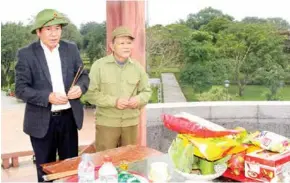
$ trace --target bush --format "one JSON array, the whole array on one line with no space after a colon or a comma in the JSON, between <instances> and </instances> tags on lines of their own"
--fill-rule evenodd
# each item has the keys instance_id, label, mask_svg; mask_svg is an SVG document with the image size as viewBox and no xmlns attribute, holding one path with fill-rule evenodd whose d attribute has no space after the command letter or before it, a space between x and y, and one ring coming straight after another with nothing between
<instances>
[{"instance_id":1,"label":"bush","mask_svg":"<svg viewBox=\"0 0 290 183\"><path fill-rule=\"evenodd\" d=\"M180 77L181 83L184 84L190 85L194 90L196 92L201 92L199 93L206 91L211 88L212 84L212 76L213 78L211 71L207 69L207 68L204 64L198 63L194 64L187 64L183 69L181 72Z\"/></svg>"},{"instance_id":2,"label":"bush","mask_svg":"<svg viewBox=\"0 0 290 183\"><path fill-rule=\"evenodd\" d=\"M221 101L232 100L233 98L224 87L214 86L207 92L205 92L199 95L198 96L198 100L201 101Z\"/></svg>"}]
</instances>

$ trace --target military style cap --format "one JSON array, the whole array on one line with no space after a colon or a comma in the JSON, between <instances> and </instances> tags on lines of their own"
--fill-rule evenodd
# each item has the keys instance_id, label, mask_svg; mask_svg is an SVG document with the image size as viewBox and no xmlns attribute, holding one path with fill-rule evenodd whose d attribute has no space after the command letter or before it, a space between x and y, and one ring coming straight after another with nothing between
<instances>
[{"instance_id":1,"label":"military style cap","mask_svg":"<svg viewBox=\"0 0 290 183\"><path fill-rule=\"evenodd\" d=\"M65 26L69 23L67 19L60 13L53 9L45 9L43 10L37 14L33 27L31 31L32 34L35 34L37 29L41 28L45 26L60 25Z\"/></svg>"},{"instance_id":2,"label":"military style cap","mask_svg":"<svg viewBox=\"0 0 290 183\"><path fill-rule=\"evenodd\" d=\"M113 40L117 37L123 37L127 36L133 39L135 39L131 32L127 27L121 26L119 27L117 27L112 33L112 40Z\"/></svg>"}]
</instances>

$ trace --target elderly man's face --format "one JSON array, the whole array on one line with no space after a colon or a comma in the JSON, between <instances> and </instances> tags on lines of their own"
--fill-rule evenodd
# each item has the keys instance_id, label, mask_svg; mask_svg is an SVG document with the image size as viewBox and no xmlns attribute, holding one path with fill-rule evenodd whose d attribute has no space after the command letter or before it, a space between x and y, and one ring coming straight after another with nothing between
<instances>
[{"instance_id":1,"label":"elderly man's face","mask_svg":"<svg viewBox=\"0 0 290 183\"><path fill-rule=\"evenodd\" d=\"M119 61L123 61L129 58L131 54L133 47L133 42L132 38L128 37L116 37L114 41L111 46L112 51L113 49L114 55L118 60Z\"/></svg>"},{"instance_id":2,"label":"elderly man's face","mask_svg":"<svg viewBox=\"0 0 290 183\"><path fill-rule=\"evenodd\" d=\"M61 25L54 25L50 26L47 26L37 30L37 34L41 41L51 50L53 49L57 46L59 42L61 37L62 29Z\"/></svg>"}]
</instances>

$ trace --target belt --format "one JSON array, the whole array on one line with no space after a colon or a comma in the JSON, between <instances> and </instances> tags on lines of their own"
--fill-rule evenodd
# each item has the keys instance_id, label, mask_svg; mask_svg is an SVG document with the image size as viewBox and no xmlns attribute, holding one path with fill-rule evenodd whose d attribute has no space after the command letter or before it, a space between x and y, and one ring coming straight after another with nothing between
<instances>
[{"instance_id":1,"label":"belt","mask_svg":"<svg viewBox=\"0 0 290 183\"><path fill-rule=\"evenodd\" d=\"M56 111L52 111L51 114L51 116L61 116L71 111L71 107L70 109L60 110Z\"/></svg>"}]
</instances>

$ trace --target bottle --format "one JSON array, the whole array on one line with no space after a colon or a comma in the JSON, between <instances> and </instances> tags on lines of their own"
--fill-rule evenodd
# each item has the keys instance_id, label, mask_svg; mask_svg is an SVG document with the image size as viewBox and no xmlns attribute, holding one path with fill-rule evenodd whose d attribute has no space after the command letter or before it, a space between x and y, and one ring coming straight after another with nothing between
<instances>
[{"instance_id":1,"label":"bottle","mask_svg":"<svg viewBox=\"0 0 290 183\"><path fill-rule=\"evenodd\" d=\"M90 155L85 153L82 155L82 159L78 166L78 182L81 183L91 183L95 181L95 167L92 161L92 159Z\"/></svg>"},{"instance_id":2,"label":"bottle","mask_svg":"<svg viewBox=\"0 0 290 183\"><path fill-rule=\"evenodd\" d=\"M108 156L104 156L104 162L102 166L100 167L99 172L99 181L102 183L118 183L118 174L117 170L114 165L113 166L112 159Z\"/></svg>"}]
</instances>

